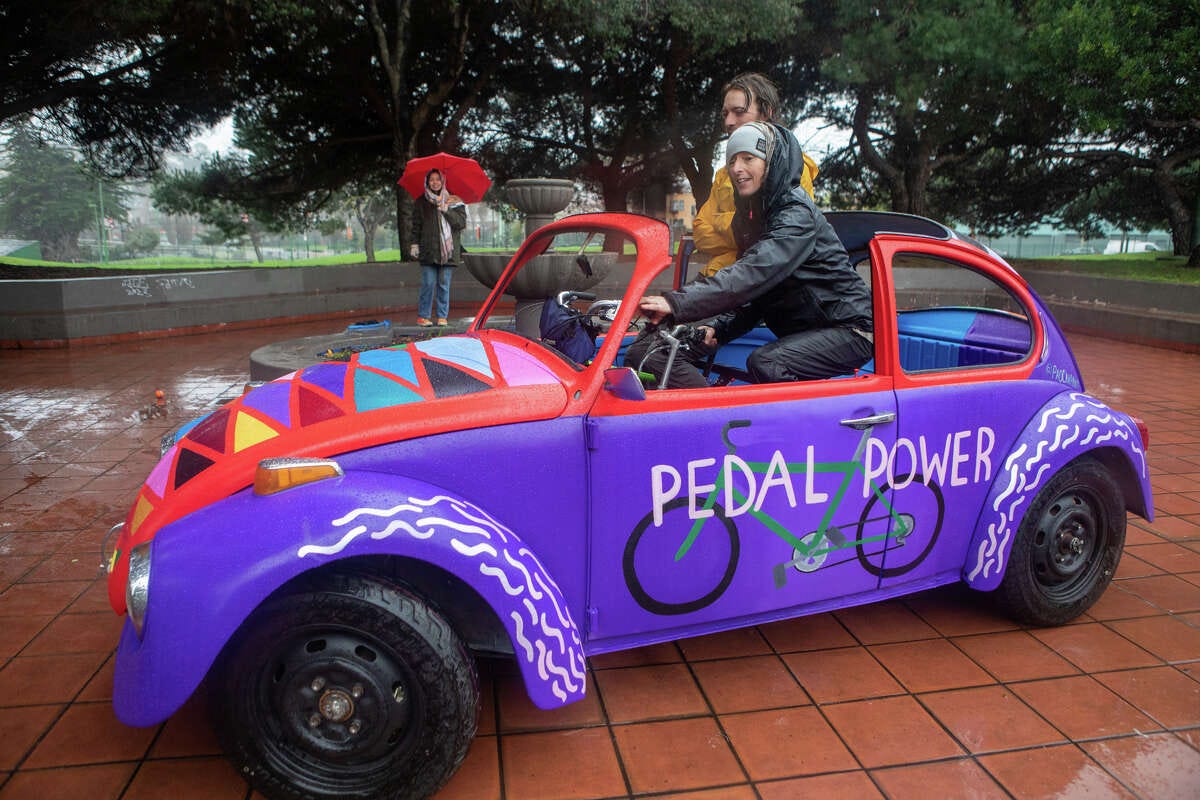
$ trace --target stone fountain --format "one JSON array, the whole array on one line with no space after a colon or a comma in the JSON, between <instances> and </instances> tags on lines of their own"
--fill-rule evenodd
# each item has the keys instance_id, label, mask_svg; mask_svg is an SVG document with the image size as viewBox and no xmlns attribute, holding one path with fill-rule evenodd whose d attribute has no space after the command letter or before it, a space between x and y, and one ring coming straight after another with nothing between
<instances>
[{"instance_id":1,"label":"stone fountain","mask_svg":"<svg viewBox=\"0 0 1200 800\"><path fill-rule=\"evenodd\" d=\"M283 341L260 347L250 355L251 381L266 381L323 360L347 360L351 353L444 333L460 331L461 326L433 329L376 323L357 323L338 333ZM586 291L605 279L616 262L616 253L589 253L588 258L593 274L586 276L577 263L577 252L538 255L528 262L505 291L516 299L516 328L519 333L536 339L540 336L539 323L543 302L564 290ZM567 206L574 195L574 184L569 180L546 179L517 179L505 183L504 188L507 199L524 214L526 236L554 219L555 215ZM464 253L464 264L473 277L492 289L515 253L505 253Z\"/></svg>"},{"instance_id":2,"label":"stone fountain","mask_svg":"<svg viewBox=\"0 0 1200 800\"><path fill-rule=\"evenodd\" d=\"M528 261L504 292L515 298L515 315L517 331L523 335L538 337L542 304L564 290L586 291L606 278L616 260L616 253L588 253L592 275L586 275L577 262L577 253L554 253L539 255ZM554 219L555 215L569 204L574 194L573 181L547 178L511 179L503 187L507 200L525 215L525 233L526 237ZM488 287L494 287L515 253L464 253L464 265L475 278Z\"/></svg>"}]
</instances>

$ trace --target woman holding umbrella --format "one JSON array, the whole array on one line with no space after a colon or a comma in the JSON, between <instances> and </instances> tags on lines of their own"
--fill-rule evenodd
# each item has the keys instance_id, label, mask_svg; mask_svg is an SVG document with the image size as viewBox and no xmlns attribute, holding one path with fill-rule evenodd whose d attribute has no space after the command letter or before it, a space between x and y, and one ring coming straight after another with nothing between
<instances>
[{"instance_id":1,"label":"woman holding umbrella","mask_svg":"<svg viewBox=\"0 0 1200 800\"><path fill-rule=\"evenodd\" d=\"M461 198L447 192L441 170L433 169L426 173L423 193L416 198L412 224L414 243L411 247L411 255L421 264L422 278L418 301L418 326L431 326L436 292L437 325L448 325L449 297L452 270L461 260L461 232L466 224L466 207Z\"/></svg>"}]
</instances>

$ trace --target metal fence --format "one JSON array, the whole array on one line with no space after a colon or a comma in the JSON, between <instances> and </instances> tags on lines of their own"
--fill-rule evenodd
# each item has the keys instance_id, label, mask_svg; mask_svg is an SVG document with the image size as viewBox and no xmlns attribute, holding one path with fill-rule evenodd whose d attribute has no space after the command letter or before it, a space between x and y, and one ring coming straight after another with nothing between
<instances>
[{"instance_id":1,"label":"metal fence","mask_svg":"<svg viewBox=\"0 0 1200 800\"><path fill-rule=\"evenodd\" d=\"M1167 255L1172 254L1172 242L1169 234L1160 231L1144 233L1140 232L1116 233L1107 238L1086 240L1080 238L1077 234L1054 232L1030 234L1026 236L975 237L1005 257L1018 258L1038 258L1068 255L1111 254L1145 252L1157 252Z\"/></svg>"}]
</instances>

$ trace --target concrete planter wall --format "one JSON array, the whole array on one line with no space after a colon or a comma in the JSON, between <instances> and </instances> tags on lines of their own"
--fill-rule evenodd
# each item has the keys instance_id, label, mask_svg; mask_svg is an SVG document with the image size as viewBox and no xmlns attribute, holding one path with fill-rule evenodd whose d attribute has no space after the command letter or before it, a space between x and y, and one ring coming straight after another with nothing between
<instances>
[{"instance_id":1,"label":"concrete planter wall","mask_svg":"<svg viewBox=\"0 0 1200 800\"><path fill-rule=\"evenodd\" d=\"M0 347L56 346L80 340L100 341L130 335L169 335L218 325L364 313L376 313L415 308L421 275L415 263L390 262L319 267L259 268L89 278L0 281ZM451 292L453 302L479 303L488 292L463 269L456 269Z\"/></svg>"},{"instance_id":2,"label":"concrete planter wall","mask_svg":"<svg viewBox=\"0 0 1200 800\"><path fill-rule=\"evenodd\" d=\"M1031 268L1027 262L1014 265L1049 307L1058 322L1067 329L1103 337L1118 339L1200 353L1200 285L1180 284L1085 276L1064 272L1043 271Z\"/></svg>"},{"instance_id":3,"label":"concrete planter wall","mask_svg":"<svg viewBox=\"0 0 1200 800\"><path fill-rule=\"evenodd\" d=\"M268 324L306 318L411 313L416 305L421 275L416 264L391 262L302 268L225 270L115 277L0 281L0 347L51 347L140 336L165 336L211 329L216 326ZM1018 261L1017 268L1049 306L1058 321L1070 330L1200 353L1200 286L1132 281L1036 270ZM489 292L463 268L455 270L451 296L455 303L479 305ZM609 277L593 291L611 297L627 282L631 265L618 263ZM666 288L666 274L655 285L655 290Z\"/></svg>"}]
</instances>

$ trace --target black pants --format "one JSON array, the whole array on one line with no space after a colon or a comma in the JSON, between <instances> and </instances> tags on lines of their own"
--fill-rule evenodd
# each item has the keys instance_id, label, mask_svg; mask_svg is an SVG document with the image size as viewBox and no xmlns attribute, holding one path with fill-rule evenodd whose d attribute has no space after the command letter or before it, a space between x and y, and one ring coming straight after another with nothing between
<instances>
[{"instance_id":1,"label":"black pants","mask_svg":"<svg viewBox=\"0 0 1200 800\"><path fill-rule=\"evenodd\" d=\"M747 369L755 382L780 382L814 380L852 373L872 358L874 354L873 342L851 328L824 328L789 335L756 349L747 359Z\"/></svg>"},{"instance_id":2,"label":"black pants","mask_svg":"<svg viewBox=\"0 0 1200 800\"><path fill-rule=\"evenodd\" d=\"M754 382L763 383L814 380L852 373L873 357L873 344L866 337L850 328L824 328L789 335L756 349L747 359L747 370ZM670 352L665 342L655 333L642 336L627 349L624 365L651 373L661 381ZM709 386L701 370L708 358L708 353L681 346L677 352L667 388L696 388Z\"/></svg>"},{"instance_id":3,"label":"black pants","mask_svg":"<svg viewBox=\"0 0 1200 800\"><path fill-rule=\"evenodd\" d=\"M670 354L670 345L656 331L644 333L627 349L624 359L625 366L653 374L658 381L656 388L661 385ZM709 354L694 346L690 347L681 345L677 351L669 380L668 388L700 388L710 386L702 373L701 368L707 361Z\"/></svg>"}]
</instances>

